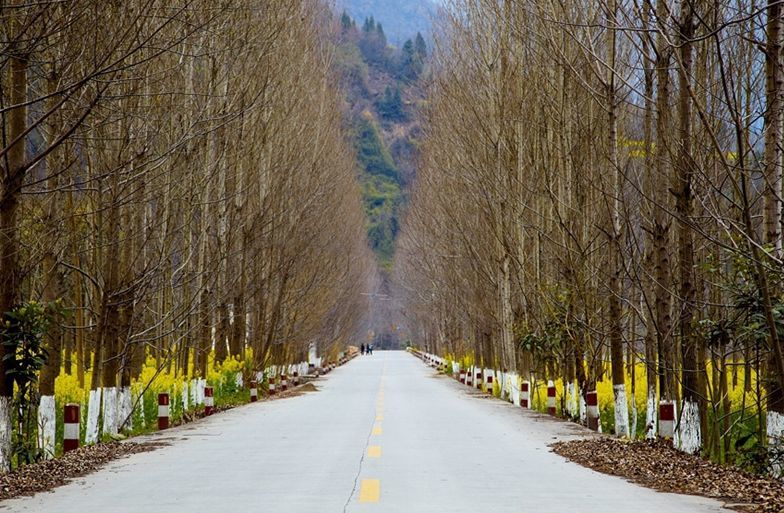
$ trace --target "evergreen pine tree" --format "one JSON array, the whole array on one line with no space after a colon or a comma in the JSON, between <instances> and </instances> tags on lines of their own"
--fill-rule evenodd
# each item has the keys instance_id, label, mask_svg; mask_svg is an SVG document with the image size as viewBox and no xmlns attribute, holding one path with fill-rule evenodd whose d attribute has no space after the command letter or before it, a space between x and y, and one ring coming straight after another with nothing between
<instances>
[{"instance_id":1,"label":"evergreen pine tree","mask_svg":"<svg viewBox=\"0 0 784 513\"><path fill-rule=\"evenodd\" d=\"M402 79L406 81L412 81L417 79L423 70L423 61L417 53L413 41L410 39L405 42L401 51L401 58L399 74Z\"/></svg>"},{"instance_id":2,"label":"evergreen pine tree","mask_svg":"<svg viewBox=\"0 0 784 513\"><path fill-rule=\"evenodd\" d=\"M422 35L418 31L414 42L414 46L416 53L423 62L424 62L427 56L427 46L425 41Z\"/></svg>"},{"instance_id":3,"label":"evergreen pine tree","mask_svg":"<svg viewBox=\"0 0 784 513\"><path fill-rule=\"evenodd\" d=\"M344 10L341 16L341 28L343 33L345 33L349 31L352 27L353 21L350 17L345 10Z\"/></svg>"},{"instance_id":4,"label":"evergreen pine tree","mask_svg":"<svg viewBox=\"0 0 784 513\"><path fill-rule=\"evenodd\" d=\"M383 52L386 48L387 44L387 40L381 23L379 22L376 27L376 32L378 40L377 42L377 46L380 47L380 51Z\"/></svg>"},{"instance_id":5,"label":"evergreen pine tree","mask_svg":"<svg viewBox=\"0 0 784 513\"><path fill-rule=\"evenodd\" d=\"M365 18L365 20L363 26L363 32L368 33L374 30L375 28L375 24L372 17L368 18Z\"/></svg>"}]
</instances>

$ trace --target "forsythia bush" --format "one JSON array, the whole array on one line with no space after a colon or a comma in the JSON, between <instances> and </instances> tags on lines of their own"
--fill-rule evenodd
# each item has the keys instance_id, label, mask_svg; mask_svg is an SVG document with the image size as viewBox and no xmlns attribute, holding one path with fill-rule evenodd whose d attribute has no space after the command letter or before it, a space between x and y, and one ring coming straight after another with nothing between
<instances>
[{"instance_id":1,"label":"forsythia bush","mask_svg":"<svg viewBox=\"0 0 784 513\"><path fill-rule=\"evenodd\" d=\"M183 407L186 402L190 411L202 407L193 404L191 386L192 378L187 378L181 373L175 375L173 367L169 366L164 362L159 370L157 360L149 355L138 378L132 381L131 390L134 412L132 418L132 432L143 432L157 422L158 393L170 393L170 418L175 422L182 418L185 411ZM237 378L238 373L242 374L242 385L251 373L253 358L252 350L248 349L242 360L230 357L220 364L215 364L213 353L208 356L207 384L213 387L216 404L223 404L230 401L241 390ZM76 373L66 374L63 370L55 380L55 396L58 418L58 431L62 431L62 407L68 403L76 403L80 405L82 420L82 435L84 433L92 371L84 371L84 387L80 386ZM192 364L187 373L193 375ZM186 391L189 395L185 401L183 396Z\"/></svg>"},{"instance_id":2,"label":"forsythia bush","mask_svg":"<svg viewBox=\"0 0 784 513\"><path fill-rule=\"evenodd\" d=\"M746 378L743 366L737 368L737 386L733 387L731 375L728 379L728 393L732 411L738 411L745 407L747 410L756 411L759 399L757 393L757 375L752 372L751 377L751 391L744 393L745 383ZM611 432L614 426L614 395L609 366L604 374L604 379L597 384L597 391L603 432ZM637 410L637 434L644 432L647 403L647 396L646 365L638 362L635 367L635 381L634 400ZM532 405L534 409L541 411L547 411L547 381L539 380L532 387ZM561 410L565 395L565 388L562 378L554 381L556 388L556 403L559 414L566 414ZM632 414L631 391L631 376L627 367L626 376L626 386L630 415ZM707 370L709 389L714 389L712 368L709 362ZM762 390L762 397L766 393Z\"/></svg>"}]
</instances>

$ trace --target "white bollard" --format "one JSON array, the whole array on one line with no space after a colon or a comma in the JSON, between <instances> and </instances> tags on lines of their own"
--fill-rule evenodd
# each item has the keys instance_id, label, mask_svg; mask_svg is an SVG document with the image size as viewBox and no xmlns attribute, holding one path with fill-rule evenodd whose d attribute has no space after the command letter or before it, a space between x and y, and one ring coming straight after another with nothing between
<instances>
[{"instance_id":1,"label":"white bollard","mask_svg":"<svg viewBox=\"0 0 784 513\"><path fill-rule=\"evenodd\" d=\"M673 438L675 433L676 404L672 401L660 401L659 406L659 436L662 438Z\"/></svg>"},{"instance_id":2,"label":"white bollard","mask_svg":"<svg viewBox=\"0 0 784 513\"><path fill-rule=\"evenodd\" d=\"M77 404L66 404L64 408L64 432L63 451L66 452L77 449L79 448L80 433L79 429L80 417L79 412L81 407Z\"/></svg>"},{"instance_id":3,"label":"white bollard","mask_svg":"<svg viewBox=\"0 0 784 513\"><path fill-rule=\"evenodd\" d=\"M530 381L525 381L521 384L520 401L520 406L524 408L530 408Z\"/></svg>"},{"instance_id":4,"label":"white bollard","mask_svg":"<svg viewBox=\"0 0 784 513\"><path fill-rule=\"evenodd\" d=\"M205 411L204 409L205 416L209 416L213 414L214 410L214 391L213 387L209 386L205 386L204 393L204 399Z\"/></svg>"},{"instance_id":5,"label":"white bollard","mask_svg":"<svg viewBox=\"0 0 784 513\"><path fill-rule=\"evenodd\" d=\"M598 395L595 390L587 392L586 397L586 408L587 424L588 428L598 432L599 428L599 416Z\"/></svg>"},{"instance_id":6,"label":"white bollard","mask_svg":"<svg viewBox=\"0 0 784 513\"><path fill-rule=\"evenodd\" d=\"M494 378L493 374L488 374L486 377L485 390L487 393L492 395L494 391Z\"/></svg>"},{"instance_id":7,"label":"white bollard","mask_svg":"<svg viewBox=\"0 0 784 513\"><path fill-rule=\"evenodd\" d=\"M547 405L548 413L553 416L557 415L556 414L556 388L553 381L549 379L547 389Z\"/></svg>"},{"instance_id":8,"label":"white bollard","mask_svg":"<svg viewBox=\"0 0 784 513\"><path fill-rule=\"evenodd\" d=\"M169 429L170 402L169 393L158 393L158 429L160 430Z\"/></svg>"}]
</instances>

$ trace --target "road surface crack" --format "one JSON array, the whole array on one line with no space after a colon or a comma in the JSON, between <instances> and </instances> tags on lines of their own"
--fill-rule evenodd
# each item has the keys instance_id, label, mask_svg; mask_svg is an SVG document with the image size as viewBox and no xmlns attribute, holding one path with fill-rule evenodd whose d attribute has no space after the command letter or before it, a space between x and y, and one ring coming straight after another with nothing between
<instances>
[{"instance_id":1,"label":"road surface crack","mask_svg":"<svg viewBox=\"0 0 784 513\"><path fill-rule=\"evenodd\" d=\"M357 490L357 487L361 473L365 457L366 456L373 430L372 425L371 428L366 439L366 442L363 448L362 453L354 479L352 489L344 505L343 513L346 513L348 507Z\"/></svg>"}]
</instances>

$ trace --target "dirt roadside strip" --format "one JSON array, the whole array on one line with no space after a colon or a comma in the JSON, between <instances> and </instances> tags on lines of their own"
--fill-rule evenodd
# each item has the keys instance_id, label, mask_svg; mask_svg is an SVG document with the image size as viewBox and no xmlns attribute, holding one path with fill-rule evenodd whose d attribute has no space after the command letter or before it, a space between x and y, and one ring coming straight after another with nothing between
<instances>
[{"instance_id":1,"label":"dirt roadside strip","mask_svg":"<svg viewBox=\"0 0 784 513\"><path fill-rule=\"evenodd\" d=\"M618 476L640 485L660 491L701 496L725 501L727 508L750 513L784 513L784 482L747 473L727 465L716 464L674 449L668 441L659 440L647 441L628 441L604 436L589 439L555 443L551 445L553 451L569 460L602 473Z\"/></svg>"}]
</instances>

